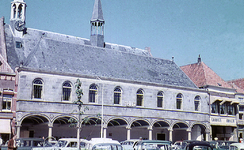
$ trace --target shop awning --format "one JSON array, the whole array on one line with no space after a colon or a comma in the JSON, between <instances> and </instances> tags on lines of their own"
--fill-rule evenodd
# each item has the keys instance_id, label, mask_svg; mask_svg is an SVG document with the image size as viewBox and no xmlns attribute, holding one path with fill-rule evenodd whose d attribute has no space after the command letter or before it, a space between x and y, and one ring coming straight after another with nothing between
<instances>
[{"instance_id":1,"label":"shop awning","mask_svg":"<svg viewBox=\"0 0 244 150\"><path fill-rule=\"evenodd\" d=\"M236 103L237 105L239 102L237 99L224 97L211 96L210 98L210 102L211 104L215 102L216 101L220 101L220 105L224 104L226 102L230 102L232 104Z\"/></svg>"},{"instance_id":2,"label":"shop awning","mask_svg":"<svg viewBox=\"0 0 244 150\"><path fill-rule=\"evenodd\" d=\"M11 132L11 124L10 119L0 119L0 133L10 134Z\"/></svg>"}]
</instances>

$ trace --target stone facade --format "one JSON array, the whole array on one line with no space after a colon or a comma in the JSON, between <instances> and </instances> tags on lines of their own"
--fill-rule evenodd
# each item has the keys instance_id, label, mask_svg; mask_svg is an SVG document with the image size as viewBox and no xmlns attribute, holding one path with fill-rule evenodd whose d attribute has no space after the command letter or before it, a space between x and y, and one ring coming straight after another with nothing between
<instances>
[{"instance_id":1,"label":"stone facade","mask_svg":"<svg viewBox=\"0 0 244 150\"><path fill-rule=\"evenodd\" d=\"M152 57L149 50L144 50L127 46L108 43L104 42L104 22L100 0L95 0L91 26L102 30L102 32L95 32L90 34L97 39L87 39L81 38L28 28L25 27L25 11L26 5L24 1L13 0L12 5L12 10L18 5L18 9L23 11L11 11L14 13L18 12L22 15L19 19L12 15L10 25L2 23L2 30L0 30L0 35L5 35L5 41L3 42L6 46L5 50L1 49L1 55L6 55L7 64L11 70L15 70L16 83L15 88L18 93L16 101L16 124L12 124L16 129L17 137L74 137L79 136L83 138L89 139L93 137L109 137L120 141L133 138L156 139L175 141L184 139L193 140L209 140L210 135L209 98L208 94L205 90L199 89L173 61ZM81 79L84 96L82 97L84 113L81 117L74 111L78 109L76 104L75 83L77 79ZM77 122L82 121L82 129L75 125L82 132L77 132L77 128L71 128L72 120ZM18 21L22 21L21 25Z\"/></svg>"}]
</instances>

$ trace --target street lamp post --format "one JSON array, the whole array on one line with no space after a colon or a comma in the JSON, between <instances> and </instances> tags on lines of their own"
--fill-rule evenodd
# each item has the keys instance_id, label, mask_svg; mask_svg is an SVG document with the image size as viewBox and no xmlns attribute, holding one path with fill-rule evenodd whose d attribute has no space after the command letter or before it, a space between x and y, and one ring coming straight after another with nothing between
<instances>
[{"instance_id":1,"label":"street lamp post","mask_svg":"<svg viewBox=\"0 0 244 150\"><path fill-rule=\"evenodd\" d=\"M103 87L104 89L103 85L104 86L102 82L102 104L101 117L101 138L105 137L103 135L103 112L104 114L103 109ZM102 79L98 77L97 78L98 80L102 81Z\"/></svg>"}]
</instances>

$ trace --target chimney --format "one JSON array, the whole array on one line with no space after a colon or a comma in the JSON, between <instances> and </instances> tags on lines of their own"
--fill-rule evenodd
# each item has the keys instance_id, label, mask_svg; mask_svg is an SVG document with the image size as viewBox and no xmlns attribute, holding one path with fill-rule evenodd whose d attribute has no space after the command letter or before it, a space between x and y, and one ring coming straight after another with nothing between
<instances>
[{"instance_id":1,"label":"chimney","mask_svg":"<svg viewBox=\"0 0 244 150\"><path fill-rule=\"evenodd\" d=\"M201 63L201 58L199 53L198 62L199 63Z\"/></svg>"}]
</instances>

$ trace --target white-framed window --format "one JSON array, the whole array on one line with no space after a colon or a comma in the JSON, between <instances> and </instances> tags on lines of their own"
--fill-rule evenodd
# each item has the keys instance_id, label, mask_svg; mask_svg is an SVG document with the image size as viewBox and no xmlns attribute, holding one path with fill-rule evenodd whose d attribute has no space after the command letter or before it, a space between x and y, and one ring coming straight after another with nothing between
<instances>
[{"instance_id":1,"label":"white-framed window","mask_svg":"<svg viewBox=\"0 0 244 150\"><path fill-rule=\"evenodd\" d=\"M3 94L2 109L2 111L11 111L11 107L12 103L13 95L5 94Z\"/></svg>"},{"instance_id":2,"label":"white-framed window","mask_svg":"<svg viewBox=\"0 0 244 150\"><path fill-rule=\"evenodd\" d=\"M42 98L43 88L43 83L42 79L37 78L37 80L36 78L33 82L33 98L37 99L41 99Z\"/></svg>"},{"instance_id":3,"label":"white-framed window","mask_svg":"<svg viewBox=\"0 0 244 150\"><path fill-rule=\"evenodd\" d=\"M176 109L182 109L182 106L183 96L180 92L178 95L177 93L176 100Z\"/></svg>"},{"instance_id":4,"label":"white-framed window","mask_svg":"<svg viewBox=\"0 0 244 150\"><path fill-rule=\"evenodd\" d=\"M195 111L200 111L200 107L201 97L200 96L196 96L194 100Z\"/></svg>"},{"instance_id":5,"label":"white-framed window","mask_svg":"<svg viewBox=\"0 0 244 150\"><path fill-rule=\"evenodd\" d=\"M63 84L62 89L62 100L65 101L70 101L71 99L71 93L72 87L70 82L69 81L65 81Z\"/></svg>"},{"instance_id":6,"label":"white-framed window","mask_svg":"<svg viewBox=\"0 0 244 150\"><path fill-rule=\"evenodd\" d=\"M137 99L136 106L143 106L144 102L144 93L142 89L139 89L137 92Z\"/></svg>"},{"instance_id":7,"label":"white-framed window","mask_svg":"<svg viewBox=\"0 0 244 150\"><path fill-rule=\"evenodd\" d=\"M92 84L91 86L90 84L89 93L89 102L92 103L96 103L97 101L97 95L98 89L96 84Z\"/></svg>"},{"instance_id":8,"label":"white-framed window","mask_svg":"<svg viewBox=\"0 0 244 150\"><path fill-rule=\"evenodd\" d=\"M159 91L157 95L157 107L161 107L162 109L163 105L163 92L161 91Z\"/></svg>"},{"instance_id":9,"label":"white-framed window","mask_svg":"<svg viewBox=\"0 0 244 150\"><path fill-rule=\"evenodd\" d=\"M121 101L122 91L120 87L116 87L114 90L114 104L121 104Z\"/></svg>"}]
</instances>

